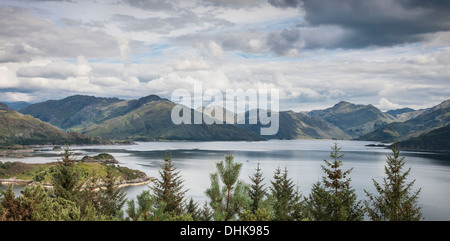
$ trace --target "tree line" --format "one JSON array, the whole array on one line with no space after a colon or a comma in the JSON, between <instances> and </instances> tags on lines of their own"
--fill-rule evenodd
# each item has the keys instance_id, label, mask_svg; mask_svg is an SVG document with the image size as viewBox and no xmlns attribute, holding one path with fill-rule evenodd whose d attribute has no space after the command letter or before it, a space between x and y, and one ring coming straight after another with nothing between
<instances>
[{"instance_id":1,"label":"tree line","mask_svg":"<svg viewBox=\"0 0 450 241\"><path fill-rule=\"evenodd\" d=\"M322 180L314 183L308 196L303 196L289 175L287 168L282 169L279 167L274 171L273 178L266 186L259 162L248 184L240 180L242 163L236 162L232 155L225 156L225 160L216 163L216 172L210 174L210 185L205 192L208 199L202 206L191 198L188 201L181 173L174 165L171 156L166 156L159 172L160 177L155 182L153 186L137 195L135 200L127 200L123 191L115 185L116 177L109 170L102 181L105 185L100 188L96 179L82 179L74 167L76 160L72 159L72 152L69 147L65 149L52 177L53 190L46 190L40 184L25 187L21 196L16 197L11 187L0 192L0 220L23 221L31 220L42 221L100 221L104 220L131 221L227 221L231 220L254 221L360 221L366 218L376 221L414 221L423 220L421 209L418 200L421 189L411 190L415 181L406 182L411 169L404 170L405 157L400 157L400 152L393 144L392 155L387 155L384 178L380 184L372 178L376 193L365 192L367 199L359 200L351 183L350 176L352 169L342 170L343 165L341 149L336 142L330 152L330 160L325 160L321 166L324 173Z\"/></svg>"}]
</instances>

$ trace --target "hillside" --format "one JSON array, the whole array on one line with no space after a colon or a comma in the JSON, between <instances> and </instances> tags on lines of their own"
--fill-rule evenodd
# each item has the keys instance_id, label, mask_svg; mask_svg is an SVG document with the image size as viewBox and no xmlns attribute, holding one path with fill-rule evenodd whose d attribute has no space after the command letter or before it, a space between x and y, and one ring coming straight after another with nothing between
<instances>
[{"instance_id":1,"label":"hillside","mask_svg":"<svg viewBox=\"0 0 450 241\"><path fill-rule=\"evenodd\" d=\"M450 124L443 127L438 128L429 132L413 138L403 141L397 143L398 147L403 150L426 151L441 151L450 152Z\"/></svg>"},{"instance_id":2,"label":"hillside","mask_svg":"<svg viewBox=\"0 0 450 241\"><path fill-rule=\"evenodd\" d=\"M282 111L278 113L279 119L279 129L277 134L270 136L263 136L268 139L348 139L351 137L338 127L328 122L316 117L311 117L306 114L292 111ZM261 128L270 126L272 124L263 125L259 122L250 126L247 111L245 125L239 125L239 127L249 129L258 134L260 133Z\"/></svg>"},{"instance_id":3,"label":"hillside","mask_svg":"<svg viewBox=\"0 0 450 241\"><path fill-rule=\"evenodd\" d=\"M400 108L402 109L398 109L386 111L386 113L392 116L397 118L399 116L402 114L407 113L414 112L415 110L411 108Z\"/></svg>"},{"instance_id":4,"label":"hillside","mask_svg":"<svg viewBox=\"0 0 450 241\"><path fill-rule=\"evenodd\" d=\"M278 113L279 121L278 133L271 136L260 136L260 129L265 126L260 123L250 125L247 112L244 125L219 124L208 125L204 122L200 124L186 124L174 125L171 119L171 111L175 103L155 95L151 95L134 100L123 100L116 98L105 98L77 95L58 100L52 100L31 105L20 110L20 112L31 115L56 126L75 135L96 136L107 139L119 139L149 141L154 140L252 140L275 139L353 139L388 142L407 140L448 124L450 120L450 100L445 101L438 105L431 108L420 110L415 110L408 108L393 110L384 113L372 105L359 105L341 101L332 107L321 110L315 110L305 113L289 111L282 111ZM10 107L0 106L5 112L11 112ZM48 131L50 138L55 139L53 132ZM192 117L198 110L191 110ZM207 116L208 110L204 118L213 118ZM36 139L32 142L37 142L40 138Z\"/></svg>"},{"instance_id":5,"label":"hillside","mask_svg":"<svg viewBox=\"0 0 450 241\"><path fill-rule=\"evenodd\" d=\"M397 122L391 123L379 129L367 134L360 137L359 140L381 141L386 142L401 141L418 136L424 134L433 130L450 124L450 100L447 100L438 105L428 109L424 110L416 117L403 122Z\"/></svg>"},{"instance_id":6,"label":"hillside","mask_svg":"<svg viewBox=\"0 0 450 241\"><path fill-rule=\"evenodd\" d=\"M14 110L18 110L22 108L26 107L30 105L30 103L23 101L20 101L16 102L1 102L7 105L12 109Z\"/></svg>"},{"instance_id":7,"label":"hillside","mask_svg":"<svg viewBox=\"0 0 450 241\"><path fill-rule=\"evenodd\" d=\"M33 104L19 110L20 113L27 114L65 130L69 129L72 127L86 123L95 122L102 118L102 113L101 109L106 106L122 101L124 101L116 98L103 98L91 96L75 95L59 100L51 100L40 103Z\"/></svg>"},{"instance_id":8,"label":"hillside","mask_svg":"<svg viewBox=\"0 0 450 241\"><path fill-rule=\"evenodd\" d=\"M89 137L73 132L65 132L47 123L28 115L24 115L11 109L4 104L0 104L0 146L5 147L15 145L53 145L76 144L102 144L106 142L99 137Z\"/></svg>"},{"instance_id":9,"label":"hillside","mask_svg":"<svg viewBox=\"0 0 450 241\"><path fill-rule=\"evenodd\" d=\"M343 101L342 101L332 107L322 110L315 110L308 112L309 116L320 118L338 127L354 138L366 134L397 120L392 116L382 112L372 105L358 105Z\"/></svg>"},{"instance_id":10,"label":"hillside","mask_svg":"<svg viewBox=\"0 0 450 241\"><path fill-rule=\"evenodd\" d=\"M171 113L172 109L175 105L174 103L165 99L153 99L138 108L123 115L110 119L98 124L92 125L81 132L90 136L101 136L107 138L129 139L138 140L264 140L259 135L247 130L243 131L235 126L226 124L218 125L196 124L187 124L174 125L171 119ZM193 117L194 110L191 110L191 116Z\"/></svg>"},{"instance_id":11,"label":"hillside","mask_svg":"<svg viewBox=\"0 0 450 241\"><path fill-rule=\"evenodd\" d=\"M206 125L205 123L197 125L176 125L172 123L171 116L171 111L175 104L168 100L155 95L150 95L136 100L121 100L114 98L100 98L88 96L73 96L57 101L48 101L32 105L19 111L23 113L28 113L42 120L50 122L63 129L79 132L88 136L99 136L103 138L140 140L263 140L263 138L250 131L243 131L232 125Z\"/></svg>"}]
</instances>

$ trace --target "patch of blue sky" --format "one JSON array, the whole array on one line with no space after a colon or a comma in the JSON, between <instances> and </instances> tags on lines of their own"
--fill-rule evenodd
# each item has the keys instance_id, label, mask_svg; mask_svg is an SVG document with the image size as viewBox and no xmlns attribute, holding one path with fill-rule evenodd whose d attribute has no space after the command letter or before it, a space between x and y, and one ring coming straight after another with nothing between
<instances>
[{"instance_id":1,"label":"patch of blue sky","mask_svg":"<svg viewBox=\"0 0 450 241\"><path fill-rule=\"evenodd\" d=\"M131 57L130 61L137 64L138 63L143 63L147 61L148 60L152 60L161 58L165 56L170 52L171 53L177 52L179 51L177 47L169 44L163 43L165 44L153 44L149 45L142 51L137 52L133 53L132 57Z\"/></svg>"},{"instance_id":2,"label":"patch of blue sky","mask_svg":"<svg viewBox=\"0 0 450 241\"><path fill-rule=\"evenodd\" d=\"M124 61L120 59L103 59L99 58L101 59L89 59L88 62L91 63L105 63L116 64L121 63Z\"/></svg>"}]
</instances>

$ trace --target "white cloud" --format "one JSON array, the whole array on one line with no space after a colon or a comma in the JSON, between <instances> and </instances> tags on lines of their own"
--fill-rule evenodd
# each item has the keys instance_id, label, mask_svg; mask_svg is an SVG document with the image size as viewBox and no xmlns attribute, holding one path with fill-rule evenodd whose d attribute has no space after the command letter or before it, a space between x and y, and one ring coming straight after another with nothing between
<instances>
[{"instance_id":1,"label":"white cloud","mask_svg":"<svg viewBox=\"0 0 450 241\"><path fill-rule=\"evenodd\" d=\"M219 46L216 42L212 41L210 41L208 45L209 52L210 52L212 56L220 60L222 60L224 57L224 52L221 46Z\"/></svg>"},{"instance_id":2,"label":"white cloud","mask_svg":"<svg viewBox=\"0 0 450 241\"><path fill-rule=\"evenodd\" d=\"M199 58L192 53L193 52L185 51L180 57L175 60L174 69L178 71L192 71L203 70L207 70L211 69L211 65L204 60Z\"/></svg>"},{"instance_id":3,"label":"white cloud","mask_svg":"<svg viewBox=\"0 0 450 241\"><path fill-rule=\"evenodd\" d=\"M421 37L422 42L383 47L349 47L353 42L348 37L353 36L358 40L353 29L334 24L311 25L305 21L305 10L299 6L275 8L264 0L232 1L180 1L166 2L158 0L146 1L119 0L115 1L42 2L38 5L25 1L5 1L0 2L0 93L14 93L15 98L23 97L32 100L42 100L60 98L73 94L90 94L100 96L114 96L124 98L137 98L150 94L158 94L168 98L173 90L179 88L191 89L193 81L202 81L205 89L250 88L278 88L283 104L280 109L310 109L316 106L331 106L341 100L366 104L372 103L384 108L402 106L429 106L450 97L449 43L450 34L446 32L428 33Z\"/></svg>"},{"instance_id":4,"label":"white cloud","mask_svg":"<svg viewBox=\"0 0 450 241\"><path fill-rule=\"evenodd\" d=\"M383 98L380 99L377 106L380 110L386 111L389 110L398 109L402 108L402 106L398 104L395 104L391 102L387 99L383 97Z\"/></svg>"},{"instance_id":5,"label":"white cloud","mask_svg":"<svg viewBox=\"0 0 450 241\"><path fill-rule=\"evenodd\" d=\"M34 99L33 98L31 95L30 95L26 93L16 92L0 92L0 100L2 101L13 102L24 101L28 102Z\"/></svg>"}]
</instances>

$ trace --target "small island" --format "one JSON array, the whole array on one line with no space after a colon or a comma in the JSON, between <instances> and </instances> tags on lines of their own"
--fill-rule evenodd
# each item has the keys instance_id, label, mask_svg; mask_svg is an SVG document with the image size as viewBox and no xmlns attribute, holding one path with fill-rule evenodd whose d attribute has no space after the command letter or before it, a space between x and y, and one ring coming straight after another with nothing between
<instances>
[{"instance_id":1,"label":"small island","mask_svg":"<svg viewBox=\"0 0 450 241\"><path fill-rule=\"evenodd\" d=\"M368 144L364 146L369 147L383 147L387 148L391 147L391 145L383 144Z\"/></svg>"},{"instance_id":2,"label":"small island","mask_svg":"<svg viewBox=\"0 0 450 241\"><path fill-rule=\"evenodd\" d=\"M101 153L97 155L92 157L87 155L82 158L81 161L84 162L96 162L108 164L117 164L118 162L111 154L105 153Z\"/></svg>"},{"instance_id":3,"label":"small island","mask_svg":"<svg viewBox=\"0 0 450 241\"><path fill-rule=\"evenodd\" d=\"M100 180L106 176L106 168L112 168L113 175L116 177L116 185L119 187L148 184L155 180L155 178L147 176L144 172L112 164L114 159L115 163L118 163L110 154L102 153L94 157L85 156L82 161L76 161L75 166L78 174L85 180L93 178ZM46 188L52 188L51 178L55 170L55 166L58 162L45 163L39 164L32 164L20 162L11 162L0 162L0 185L7 185L11 184L18 185L33 185L39 183Z\"/></svg>"}]
</instances>

